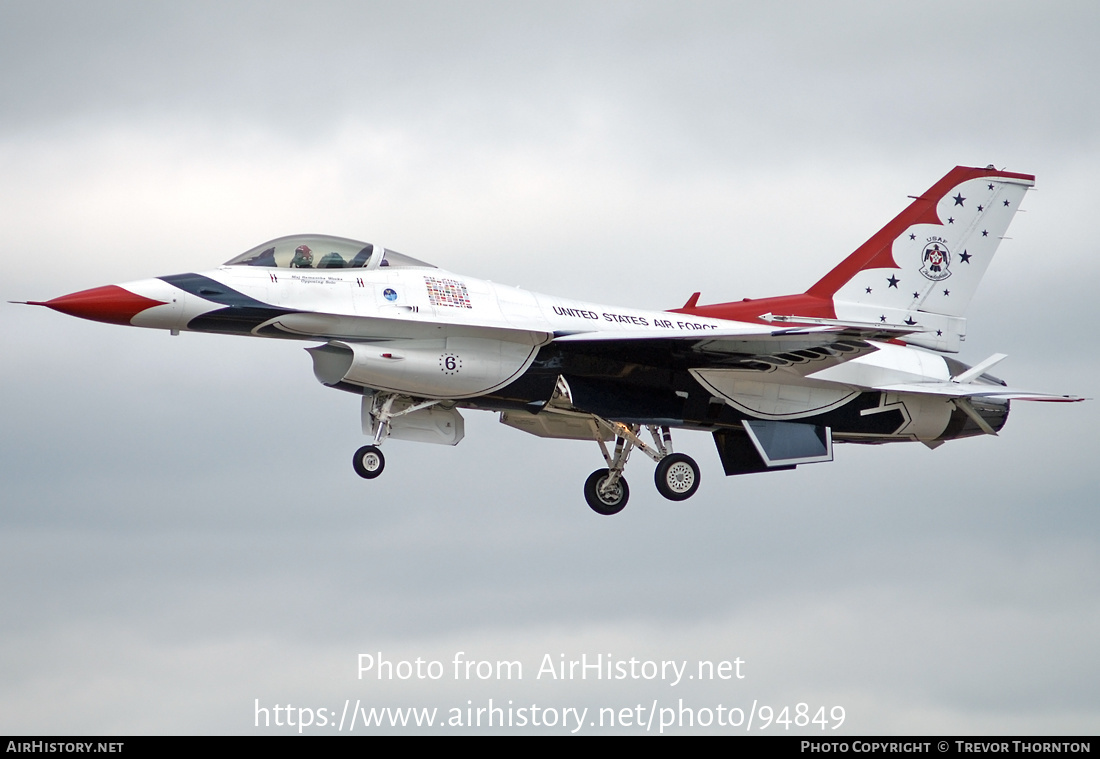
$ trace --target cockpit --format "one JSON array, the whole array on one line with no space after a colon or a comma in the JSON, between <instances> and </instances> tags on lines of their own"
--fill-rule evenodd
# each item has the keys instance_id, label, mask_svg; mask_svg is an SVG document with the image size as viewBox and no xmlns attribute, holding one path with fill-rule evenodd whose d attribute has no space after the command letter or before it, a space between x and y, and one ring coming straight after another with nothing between
<instances>
[{"instance_id":1,"label":"cockpit","mask_svg":"<svg viewBox=\"0 0 1100 759\"><path fill-rule=\"evenodd\" d=\"M275 239L257 246L225 263L226 266L246 266L312 269L331 269L354 268L371 269L382 267L404 268L413 267L437 268L430 264L379 246L344 238L322 235L295 235Z\"/></svg>"}]
</instances>

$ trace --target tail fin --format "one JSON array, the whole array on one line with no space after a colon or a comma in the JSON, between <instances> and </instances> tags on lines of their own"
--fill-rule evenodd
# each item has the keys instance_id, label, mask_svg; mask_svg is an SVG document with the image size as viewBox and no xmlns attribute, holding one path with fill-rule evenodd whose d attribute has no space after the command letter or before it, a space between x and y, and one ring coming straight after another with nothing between
<instances>
[{"instance_id":1,"label":"tail fin","mask_svg":"<svg viewBox=\"0 0 1100 759\"><path fill-rule=\"evenodd\" d=\"M954 353L965 336L965 319L961 318L1028 188L1034 185L1034 176L1000 171L991 166L984 168L956 167L807 291L806 295L832 301L838 320L916 325L927 328L903 339L907 342Z\"/></svg>"}]
</instances>

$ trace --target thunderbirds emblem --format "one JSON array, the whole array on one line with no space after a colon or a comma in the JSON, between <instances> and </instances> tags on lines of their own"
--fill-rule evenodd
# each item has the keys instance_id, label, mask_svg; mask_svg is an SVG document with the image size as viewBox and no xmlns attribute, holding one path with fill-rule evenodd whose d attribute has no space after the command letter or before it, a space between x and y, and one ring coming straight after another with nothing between
<instances>
[{"instance_id":1,"label":"thunderbirds emblem","mask_svg":"<svg viewBox=\"0 0 1100 759\"><path fill-rule=\"evenodd\" d=\"M929 237L922 254L922 266L919 272L927 278L934 281L944 280L952 275L949 269L950 261L950 254L943 238L935 237Z\"/></svg>"}]
</instances>

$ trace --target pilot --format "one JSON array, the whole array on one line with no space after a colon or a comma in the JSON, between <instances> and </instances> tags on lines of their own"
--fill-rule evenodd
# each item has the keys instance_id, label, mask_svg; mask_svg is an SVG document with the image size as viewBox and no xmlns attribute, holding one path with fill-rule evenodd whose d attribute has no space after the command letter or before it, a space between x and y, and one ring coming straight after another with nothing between
<instances>
[{"instance_id":1,"label":"pilot","mask_svg":"<svg viewBox=\"0 0 1100 759\"><path fill-rule=\"evenodd\" d=\"M290 263L290 268L312 268L313 264L313 255L311 250L308 245L303 244L297 247L293 258Z\"/></svg>"}]
</instances>

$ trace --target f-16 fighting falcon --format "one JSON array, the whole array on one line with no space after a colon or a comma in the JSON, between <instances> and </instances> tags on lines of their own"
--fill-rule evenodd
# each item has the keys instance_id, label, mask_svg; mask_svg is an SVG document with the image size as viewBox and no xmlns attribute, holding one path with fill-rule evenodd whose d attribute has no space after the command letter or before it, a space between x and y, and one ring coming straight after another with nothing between
<instances>
[{"instance_id":1,"label":"f-16 fighting falcon","mask_svg":"<svg viewBox=\"0 0 1100 759\"><path fill-rule=\"evenodd\" d=\"M575 301L466 277L375 244L322 235L295 235L265 242L210 271L172 275L99 287L32 304L90 320L173 331L207 332L306 341L320 383L360 396L363 431L372 440L353 454L354 471L367 480L381 475L385 462L381 447L388 438L454 445L464 437L463 410L498 412L501 423L540 437L589 440L597 445L607 466L593 472L583 486L588 506L603 516L621 512L630 496L623 470L635 449L656 462L655 487L666 499L689 499L701 485L696 461L673 450L671 429L699 430L712 434L725 475L775 471L833 459L834 444L917 441L933 448L956 438L997 434L1007 420L1010 400L1075 401L1083 399L1017 390L988 373L1004 356L998 353L970 367L953 358L966 334L965 311L1034 176L986 168L956 167L802 294L706 305L695 292L680 309L653 311Z\"/></svg>"}]
</instances>

